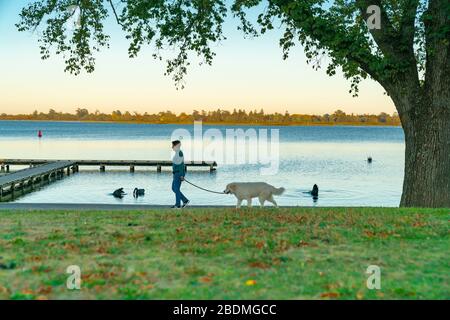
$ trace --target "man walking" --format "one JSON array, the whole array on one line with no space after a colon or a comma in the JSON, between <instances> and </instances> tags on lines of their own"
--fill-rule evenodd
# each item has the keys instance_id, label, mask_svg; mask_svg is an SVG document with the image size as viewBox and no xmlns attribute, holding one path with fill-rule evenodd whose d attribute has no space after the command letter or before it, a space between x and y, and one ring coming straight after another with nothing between
<instances>
[{"instance_id":1,"label":"man walking","mask_svg":"<svg viewBox=\"0 0 450 320\"><path fill-rule=\"evenodd\" d=\"M172 190L175 194L176 198L176 204L171 208L183 208L187 206L190 202L183 194L180 189L183 180L186 172L185 168L183 152L181 150L181 143L178 139L172 142L172 148L175 153L172 160L173 175ZM183 203L181 206L181 202Z\"/></svg>"}]
</instances>

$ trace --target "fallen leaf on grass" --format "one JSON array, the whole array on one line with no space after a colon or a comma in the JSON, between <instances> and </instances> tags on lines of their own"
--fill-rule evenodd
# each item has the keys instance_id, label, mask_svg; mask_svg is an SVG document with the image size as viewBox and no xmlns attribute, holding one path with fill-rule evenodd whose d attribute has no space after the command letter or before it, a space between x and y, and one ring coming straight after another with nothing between
<instances>
[{"instance_id":1,"label":"fallen leaf on grass","mask_svg":"<svg viewBox=\"0 0 450 320\"><path fill-rule=\"evenodd\" d=\"M27 295L33 295L33 291L30 289L25 289L21 291L22 294Z\"/></svg>"},{"instance_id":2,"label":"fallen leaf on grass","mask_svg":"<svg viewBox=\"0 0 450 320\"><path fill-rule=\"evenodd\" d=\"M0 293L7 294L9 293L9 289L0 285Z\"/></svg>"},{"instance_id":3,"label":"fallen leaf on grass","mask_svg":"<svg viewBox=\"0 0 450 320\"><path fill-rule=\"evenodd\" d=\"M245 283L245 285L250 286L252 286L256 284L256 280L249 279L251 280L247 280Z\"/></svg>"},{"instance_id":4,"label":"fallen leaf on grass","mask_svg":"<svg viewBox=\"0 0 450 320\"><path fill-rule=\"evenodd\" d=\"M154 285L150 284L146 284L148 285L141 286L142 290L150 290L154 288Z\"/></svg>"},{"instance_id":5,"label":"fallen leaf on grass","mask_svg":"<svg viewBox=\"0 0 450 320\"><path fill-rule=\"evenodd\" d=\"M105 272L102 274L102 278L107 279L116 277L118 275L115 272L111 271L109 272Z\"/></svg>"},{"instance_id":6,"label":"fallen leaf on grass","mask_svg":"<svg viewBox=\"0 0 450 320\"><path fill-rule=\"evenodd\" d=\"M416 221L411 225L414 227L423 227L427 224L425 223L420 221Z\"/></svg>"},{"instance_id":7,"label":"fallen leaf on grass","mask_svg":"<svg viewBox=\"0 0 450 320\"><path fill-rule=\"evenodd\" d=\"M26 260L34 262L38 262L42 261L42 258L40 256L32 256Z\"/></svg>"},{"instance_id":8,"label":"fallen leaf on grass","mask_svg":"<svg viewBox=\"0 0 450 320\"><path fill-rule=\"evenodd\" d=\"M51 293L52 291L52 287L50 286L46 286L48 287L43 287L39 288L37 292L42 295L47 295Z\"/></svg>"},{"instance_id":9,"label":"fallen leaf on grass","mask_svg":"<svg viewBox=\"0 0 450 320\"><path fill-rule=\"evenodd\" d=\"M265 269L270 268L270 265L266 263L262 262L260 262L256 261L258 262L253 262L249 264L250 267L255 268Z\"/></svg>"},{"instance_id":10,"label":"fallen leaf on grass","mask_svg":"<svg viewBox=\"0 0 450 320\"><path fill-rule=\"evenodd\" d=\"M98 253L102 254L106 254L107 252L107 248L103 247L105 246L101 246L97 248L96 251Z\"/></svg>"},{"instance_id":11,"label":"fallen leaf on grass","mask_svg":"<svg viewBox=\"0 0 450 320\"><path fill-rule=\"evenodd\" d=\"M202 277L198 280L203 283L208 283L212 282L212 278L205 276L206 277Z\"/></svg>"},{"instance_id":12,"label":"fallen leaf on grass","mask_svg":"<svg viewBox=\"0 0 450 320\"><path fill-rule=\"evenodd\" d=\"M304 241L305 240L300 240L300 242L298 244L299 247L302 247L309 246L309 243Z\"/></svg>"},{"instance_id":13,"label":"fallen leaf on grass","mask_svg":"<svg viewBox=\"0 0 450 320\"><path fill-rule=\"evenodd\" d=\"M375 233L371 231L366 230L365 232L364 230L364 234L369 238L373 238L375 235Z\"/></svg>"},{"instance_id":14,"label":"fallen leaf on grass","mask_svg":"<svg viewBox=\"0 0 450 320\"><path fill-rule=\"evenodd\" d=\"M341 295L339 293L335 292L325 292L327 293L323 293L319 296L322 298L337 298Z\"/></svg>"},{"instance_id":15,"label":"fallen leaf on grass","mask_svg":"<svg viewBox=\"0 0 450 320\"><path fill-rule=\"evenodd\" d=\"M259 249L263 249L261 248L265 247L266 243L263 241L259 241L261 242L256 242L255 246Z\"/></svg>"}]
</instances>

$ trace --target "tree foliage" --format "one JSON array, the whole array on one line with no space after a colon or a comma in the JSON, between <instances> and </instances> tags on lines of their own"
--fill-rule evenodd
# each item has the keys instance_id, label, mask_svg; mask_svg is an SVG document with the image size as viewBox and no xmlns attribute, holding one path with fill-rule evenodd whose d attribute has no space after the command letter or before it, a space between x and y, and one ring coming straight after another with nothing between
<instances>
[{"instance_id":1,"label":"tree foliage","mask_svg":"<svg viewBox=\"0 0 450 320\"><path fill-rule=\"evenodd\" d=\"M308 60L315 68L321 67L322 57L327 56L331 59L325 71L333 76L339 66L346 78L351 79L351 91L357 95L358 82L369 76L379 82L390 93L392 81L401 81L406 75L415 77L420 87L426 79L425 75L427 56L432 55L438 46L444 46L448 52L450 28L450 3L445 0L244 0L225 1L217 0L62 0L34 0L21 11L21 19L17 26L20 31L42 29L39 39L42 59L48 58L53 47L55 53L65 55L66 71L77 74L83 69L92 73L95 65L95 52L108 45L109 36L103 28L107 17L112 16L124 31L129 42L128 52L130 57L136 57L144 45L154 46L154 58L167 60L167 74L171 75L177 84L183 85L183 78L187 72L190 55L199 56L206 64L211 64L215 54L211 44L225 39L222 27L227 15L231 14L240 19L240 28L244 33L256 36L276 28L284 29L280 43L284 58L288 57L289 51L297 42L303 46ZM366 9L371 5L377 5L381 11L381 28L369 30L365 22L370 16ZM75 13L79 14L78 25L71 30L66 23ZM253 9L260 12L256 19L248 19L247 13ZM437 7L442 17L433 19L433 6ZM169 55L175 49L175 55Z\"/></svg>"},{"instance_id":2,"label":"tree foliage","mask_svg":"<svg viewBox=\"0 0 450 320\"><path fill-rule=\"evenodd\" d=\"M224 1L210 0L143 1L139 0L106 1L100 0L37 0L28 5L20 14L21 19L17 26L19 31L35 30L42 25L42 30L39 39L42 58L47 60L53 46L55 54L64 54L66 71L78 75L83 68L88 72L94 71L95 61L95 52L108 45L109 36L104 29L105 21L111 14L124 31L129 42L128 55L136 58L143 45L153 45L155 50L153 57L157 59L162 59L164 54L173 49L177 51L175 55L167 60L167 74L172 75L177 84L181 84L189 63L189 54L193 53L201 57L205 63L211 64L214 54L209 44L224 39L222 27L227 10ZM79 9L79 17L77 25L73 27L67 23L75 12L74 7Z\"/></svg>"}]
</instances>

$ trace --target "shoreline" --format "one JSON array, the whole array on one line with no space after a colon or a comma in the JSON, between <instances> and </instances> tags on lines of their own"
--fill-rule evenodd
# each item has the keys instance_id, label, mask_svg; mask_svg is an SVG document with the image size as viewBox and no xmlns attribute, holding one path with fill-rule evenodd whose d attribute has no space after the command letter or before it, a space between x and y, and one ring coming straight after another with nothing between
<instances>
[{"instance_id":1,"label":"shoreline","mask_svg":"<svg viewBox=\"0 0 450 320\"><path fill-rule=\"evenodd\" d=\"M185 210L198 209L212 209L216 208L231 209L237 210L235 205L193 205L189 206L185 209L171 209L170 205L152 204L143 205L141 204L117 204L83 203L13 203L0 203L0 210L17 211L25 210L30 211L59 211L63 210L90 211L133 211L152 210L156 209L172 211L176 212ZM266 210L289 209L361 209L368 209L372 208L389 209L399 209L399 207L365 207L333 206L329 207L325 206L315 207L317 206L280 206L276 208L272 206L265 206L263 209L258 206L254 206L250 208L243 206L238 210L244 212L250 210L261 211Z\"/></svg>"},{"instance_id":2,"label":"shoreline","mask_svg":"<svg viewBox=\"0 0 450 320\"><path fill-rule=\"evenodd\" d=\"M245 123L204 122L202 122L202 125L209 126L242 126L249 127L247 126L266 127L336 127L340 126L359 127L398 127L402 128L401 125L387 124L370 123L366 124L358 123L347 122L337 123L317 123L287 124L279 123L275 124ZM0 119L0 122L6 121L23 122L44 122L67 123L92 123L99 124L103 123L112 124L125 124L148 125L193 125L193 122L184 122L162 123L147 122L129 121L106 121L84 120L41 120L19 119Z\"/></svg>"}]
</instances>

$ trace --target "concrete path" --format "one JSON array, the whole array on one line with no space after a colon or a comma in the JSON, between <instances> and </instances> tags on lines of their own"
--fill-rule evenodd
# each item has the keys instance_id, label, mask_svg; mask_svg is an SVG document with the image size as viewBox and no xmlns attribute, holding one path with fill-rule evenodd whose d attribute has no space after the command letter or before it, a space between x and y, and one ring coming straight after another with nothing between
<instances>
[{"instance_id":1,"label":"concrete path","mask_svg":"<svg viewBox=\"0 0 450 320\"><path fill-rule=\"evenodd\" d=\"M77 211L125 211L157 209L170 209L170 205L141 205L117 204L119 205L111 204L71 204L39 203L2 203L0 206L0 210L29 210L52 211L60 210ZM235 206L212 206L204 205L198 206L190 206L187 208L235 208Z\"/></svg>"}]
</instances>

